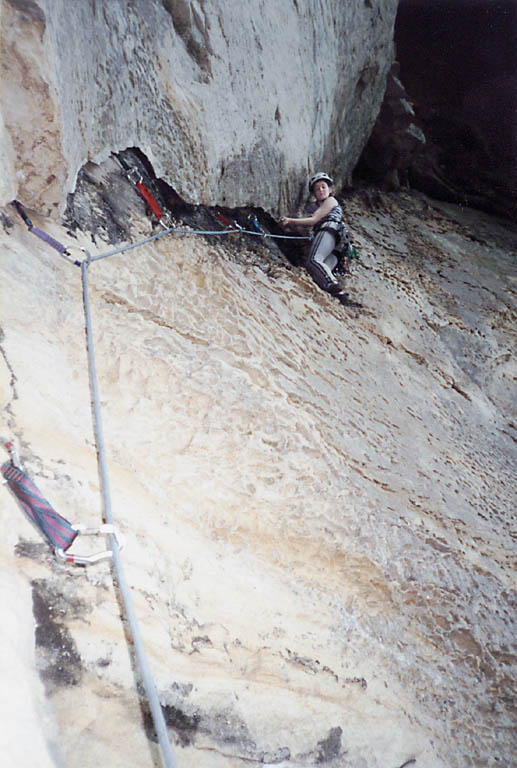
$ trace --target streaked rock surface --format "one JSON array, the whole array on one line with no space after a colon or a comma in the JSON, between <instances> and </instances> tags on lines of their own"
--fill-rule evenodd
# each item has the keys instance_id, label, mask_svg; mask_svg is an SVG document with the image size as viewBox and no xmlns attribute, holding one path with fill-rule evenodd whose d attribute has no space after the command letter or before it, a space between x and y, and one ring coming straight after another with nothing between
<instances>
[{"instance_id":1,"label":"streaked rock surface","mask_svg":"<svg viewBox=\"0 0 517 768\"><path fill-rule=\"evenodd\" d=\"M210 241L178 236L90 265L89 275L97 359L115 517L127 541L123 557L180 768L232 768L256 763L298 768L316 765L395 768L414 758L416 768L510 765L514 755L515 604L514 551L516 427L515 404L515 230L483 215L433 204L418 196L363 193L348 199L345 212L363 259L349 280L351 295L364 301L364 310L347 310L319 291L300 269L276 264L244 235ZM118 602L108 564L85 570L60 567L4 487L1 500L1 582L4 595L2 654L2 755L5 768L159 766L156 745L147 738ZM17 439L26 468L56 509L73 521L99 522L101 509L86 362L80 272L27 232L9 208L3 216L1 278L0 434ZM49 219L34 222L64 241L74 242ZM132 220L133 235L150 233L144 218Z\"/></svg>"},{"instance_id":2,"label":"streaked rock surface","mask_svg":"<svg viewBox=\"0 0 517 768\"><path fill-rule=\"evenodd\" d=\"M6 129L6 175L0 186L0 205L16 197L34 209L54 215L63 212L67 194L74 191L78 170L88 161L103 162L113 153L136 145L152 162L155 172L189 202L233 206L257 203L277 213L298 198L308 174L325 166L343 180L350 174L371 131L383 98L386 76L393 57L393 30L398 0L297 0L280 4L271 0L250 5L224 0L154 0L70 3L66 0L5 0L2 10L2 85L0 106Z\"/></svg>"}]
</instances>

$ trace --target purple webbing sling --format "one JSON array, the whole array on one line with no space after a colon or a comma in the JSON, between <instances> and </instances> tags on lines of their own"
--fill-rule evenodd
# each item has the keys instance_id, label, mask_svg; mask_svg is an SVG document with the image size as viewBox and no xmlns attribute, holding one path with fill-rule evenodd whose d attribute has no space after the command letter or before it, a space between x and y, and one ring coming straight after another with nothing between
<instances>
[{"instance_id":1,"label":"purple webbing sling","mask_svg":"<svg viewBox=\"0 0 517 768\"><path fill-rule=\"evenodd\" d=\"M62 244L51 236L35 226L30 226L28 230L34 234L42 240L46 242L52 247L60 253L64 255L68 253L67 248Z\"/></svg>"}]
</instances>

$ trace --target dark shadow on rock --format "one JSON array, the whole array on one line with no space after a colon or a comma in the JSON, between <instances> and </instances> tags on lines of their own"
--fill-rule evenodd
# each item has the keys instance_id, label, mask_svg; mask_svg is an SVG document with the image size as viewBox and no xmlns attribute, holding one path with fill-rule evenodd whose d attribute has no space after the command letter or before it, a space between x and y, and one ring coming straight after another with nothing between
<instances>
[{"instance_id":1,"label":"dark shadow on rock","mask_svg":"<svg viewBox=\"0 0 517 768\"><path fill-rule=\"evenodd\" d=\"M39 673L48 694L58 687L78 685L82 677L83 669L80 655L70 632L65 625L65 617L84 610L84 606L78 601L74 601L45 579L39 579L32 582L33 612L36 624L35 639L37 665Z\"/></svg>"},{"instance_id":2,"label":"dark shadow on rock","mask_svg":"<svg viewBox=\"0 0 517 768\"><path fill-rule=\"evenodd\" d=\"M317 751L316 764L319 765L329 763L342 755L342 746L341 744L342 730L339 726L334 728L331 728L326 739L319 741L317 747Z\"/></svg>"}]
</instances>

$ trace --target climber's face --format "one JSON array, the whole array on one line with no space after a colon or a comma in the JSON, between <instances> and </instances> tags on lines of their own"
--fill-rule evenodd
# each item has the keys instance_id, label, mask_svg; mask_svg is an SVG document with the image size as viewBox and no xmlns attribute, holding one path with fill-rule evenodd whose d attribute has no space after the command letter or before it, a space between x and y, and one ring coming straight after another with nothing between
<instances>
[{"instance_id":1,"label":"climber's face","mask_svg":"<svg viewBox=\"0 0 517 768\"><path fill-rule=\"evenodd\" d=\"M326 199L330 196L332 189L325 180L319 180L314 184L313 189L313 193L318 201L322 201Z\"/></svg>"}]
</instances>

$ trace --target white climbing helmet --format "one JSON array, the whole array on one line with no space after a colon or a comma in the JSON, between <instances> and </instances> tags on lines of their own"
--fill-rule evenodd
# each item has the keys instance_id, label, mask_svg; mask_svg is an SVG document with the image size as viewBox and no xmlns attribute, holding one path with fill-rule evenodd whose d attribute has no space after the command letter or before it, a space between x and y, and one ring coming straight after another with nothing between
<instances>
[{"instance_id":1,"label":"white climbing helmet","mask_svg":"<svg viewBox=\"0 0 517 768\"><path fill-rule=\"evenodd\" d=\"M325 173L319 172L310 178L308 185L309 187L309 191L312 193L314 185L319 181L322 180L328 183L329 187L333 185L333 179Z\"/></svg>"}]
</instances>

